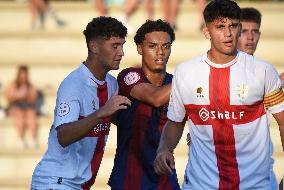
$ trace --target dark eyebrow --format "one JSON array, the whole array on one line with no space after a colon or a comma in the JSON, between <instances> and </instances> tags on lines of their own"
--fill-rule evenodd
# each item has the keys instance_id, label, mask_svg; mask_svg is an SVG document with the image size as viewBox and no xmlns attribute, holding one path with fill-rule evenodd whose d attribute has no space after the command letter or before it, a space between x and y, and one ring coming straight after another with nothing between
<instances>
[{"instance_id":1,"label":"dark eyebrow","mask_svg":"<svg viewBox=\"0 0 284 190\"><path fill-rule=\"evenodd\" d=\"M122 43L122 45L126 42L121 43L115 42L117 43L112 43L112 45L121 45Z\"/></svg>"},{"instance_id":2,"label":"dark eyebrow","mask_svg":"<svg viewBox=\"0 0 284 190\"><path fill-rule=\"evenodd\" d=\"M148 44L153 45L157 45L157 43L153 42L148 42ZM162 45L162 46L170 44L173 44L171 42L167 42L163 44Z\"/></svg>"}]
</instances>

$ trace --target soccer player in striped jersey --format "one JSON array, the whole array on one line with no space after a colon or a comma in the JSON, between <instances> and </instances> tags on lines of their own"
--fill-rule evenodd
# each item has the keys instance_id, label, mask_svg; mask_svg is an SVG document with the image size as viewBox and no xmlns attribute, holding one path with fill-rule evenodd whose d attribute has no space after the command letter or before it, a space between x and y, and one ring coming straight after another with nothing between
<instances>
[{"instance_id":1,"label":"soccer player in striped jersey","mask_svg":"<svg viewBox=\"0 0 284 190\"><path fill-rule=\"evenodd\" d=\"M125 26L114 18L108 17L98 17L89 22L84 32L88 50L88 57L82 64L65 78L58 89L53 125L50 131L48 142L48 148L42 159L36 167L33 174L31 188L32 190L49 189L62 189L67 190L82 189L87 190L94 184L99 167L103 156L105 144L109 133L111 117L117 110L124 109L131 104L130 100L124 96L117 95L118 87L116 79L107 72L111 70L117 70L124 53L123 48L127 31Z\"/></svg>"},{"instance_id":2,"label":"soccer player in striped jersey","mask_svg":"<svg viewBox=\"0 0 284 190\"><path fill-rule=\"evenodd\" d=\"M158 176L154 170L153 165L162 129L167 119L166 115L171 87L172 75L166 72L166 65L170 56L172 43L175 39L174 31L168 23L161 20L152 21L148 20L138 29L134 39L137 46L137 52L141 55L142 67L136 68L127 68L121 71L117 78L119 86L119 94L130 98L132 105L125 110L122 110L117 113L117 146L113 169L108 183L112 190L143 190L148 189L157 190L161 189L168 190L180 189L178 182L177 176L174 170L170 176Z\"/></svg>"},{"instance_id":3,"label":"soccer player in striped jersey","mask_svg":"<svg viewBox=\"0 0 284 190\"><path fill-rule=\"evenodd\" d=\"M211 48L203 55L178 65L173 78L171 97L167 114L168 119L162 134L154 166L157 173L161 175L168 175L174 167L174 160L173 151L182 135L183 128L182 121L184 116L188 114L189 131L191 136L190 157L185 172L185 176L182 189L198 190L203 189L237 190L242 189L261 189L270 190L270 150L269 119L266 113L271 112L279 125L282 144L284 148L284 94L281 87L281 81L278 74L271 64L259 60L252 56L237 50L237 43L240 32L240 9L236 2L228 0L213 0L206 7L203 14L206 25L203 32L206 38L210 40Z\"/></svg>"}]
</instances>

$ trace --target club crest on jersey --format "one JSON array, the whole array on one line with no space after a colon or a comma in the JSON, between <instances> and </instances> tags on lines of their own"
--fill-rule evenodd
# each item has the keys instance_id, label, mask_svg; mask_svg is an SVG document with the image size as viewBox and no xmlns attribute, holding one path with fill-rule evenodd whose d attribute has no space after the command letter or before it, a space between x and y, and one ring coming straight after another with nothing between
<instances>
[{"instance_id":1,"label":"club crest on jersey","mask_svg":"<svg viewBox=\"0 0 284 190\"><path fill-rule=\"evenodd\" d=\"M204 97L203 93L202 95L203 90L202 87L199 87L196 89L197 97Z\"/></svg>"},{"instance_id":2,"label":"club crest on jersey","mask_svg":"<svg viewBox=\"0 0 284 190\"><path fill-rule=\"evenodd\" d=\"M58 108L57 111L57 115L60 117L62 117L66 115L70 112L70 106L66 103L61 103Z\"/></svg>"},{"instance_id":3,"label":"club crest on jersey","mask_svg":"<svg viewBox=\"0 0 284 190\"><path fill-rule=\"evenodd\" d=\"M124 83L125 81L126 85L130 85L135 83L140 79L140 75L136 72L129 72L124 78Z\"/></svg>"},{"instance_id":4,"label":"club crest on jersey","mask_svg":"<svg viewBox=\"0 0 284 190\"><path fill-rule=\"evenodd\" d=\"M240 99L245 99L247 97L249 89L249 86L244 84L240 84L242 85L238 85L237 88L237 94Z\"/></svg>"}]
</instances>

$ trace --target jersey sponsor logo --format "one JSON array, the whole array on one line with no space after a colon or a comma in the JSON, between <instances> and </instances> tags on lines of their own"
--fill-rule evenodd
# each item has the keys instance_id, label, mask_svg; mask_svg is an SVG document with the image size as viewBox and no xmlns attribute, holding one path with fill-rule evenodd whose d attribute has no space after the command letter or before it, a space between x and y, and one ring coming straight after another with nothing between
<instances>
[{"instance_id":1,"label":"jersey sponsor logo","mask_svg":"<svg viewBox=\"0 0 284 190\"><path fill-rule=\"evenodd\" d=\"M66 103L61 103L58 108L57 113L58 116L61 117L65 116L66 115L70 112L70 106Z\"/></svg>"},{"instance_id":2,"label":"jersey sponsor logo","mask_svg":"<svg viewBox=\"0 0 284 190\"><path fill-rule=\"evenodd\" d=\"M242 85L238 85L237 88L237 93L240 99L245 99L247 97L249 90L249 86L244 84L240 84Z\"/></svg>"},{"instance_id":3,"label":"jersey sponsor logo","mask_svg":"<svg viewBox=\"0 0 284 190\"><path fill-rule=\"evenodd\" d=\"M140 79L140 75L136 72L130 72L124 77L124 81L126 85L130 85L135 83Z\"/></svg>"},{"instance_id":4,"label":"jersey sponsor logo","mask_svg":"<svg viewBox=\"0 0 284 190\"><path fill-rule=\"evenodd\" d=\"M242 119L244 115L244 111L241 111L237 113L235 112L226 111L222 112L213 110L209 111L207 109L203 108L199 111L199 118L200 116L201 120L206 121L210 118L212 119L227 120L234 119L232 120Z\"/></svg>"},{"instance_id":5,"label":"jersey sponsor logo","mask_svg":"<svg viewBox=\"0 0 284 190\"><path fill-rule=\"evenodd\" d=\"M108 135L110 129L111 123L109 122L104 122L106 123L101 123L96 125L93 129L88 135L90 137L98 137L106 135Z\"/></svg>"}]
</instances>

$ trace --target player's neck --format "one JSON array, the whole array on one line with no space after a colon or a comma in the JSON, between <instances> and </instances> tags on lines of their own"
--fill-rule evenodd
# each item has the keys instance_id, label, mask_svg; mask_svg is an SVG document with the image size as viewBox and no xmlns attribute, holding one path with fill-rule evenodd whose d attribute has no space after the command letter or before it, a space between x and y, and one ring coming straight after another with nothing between
<instances>
[{"instance_id":1,"label":"player's neck","mask_svg":"<svg viewBox=\"0 0 284 190\"><path fill-rule=\"evenodd\" d=\"M219 64L225 64L233 60L237 55L237 49L236 51L229 55L220 53L216 51L209 50L207 53L207 55L208 59L214 63Z\"/></svg>"},{"instance_id":2,"label":"player's neck","mask_svg":"<svg viewBox=\"0 0 284 190\"><path fill-rule=\"evenodd\" d=\"M87 58L87 59L84 63L84 64L89 70L93 75L95 78L101 81L104 81L107 73L104 68L101 68L99 64L96 64L96 62L92 61L91 60Z\"/></svg>"},{"instance_id":3,"label":"player's neck","mask_svg":"<svg viewBox=\"0 0 284 190\"><path fill-rule=\"evenodd\" d=\"M162 72L156 73L144 70L143 71L148 81L150 81L153 85L157 86L161 86L163 83L165 76L166 72Z\"/></svg>"}]
</instances>

